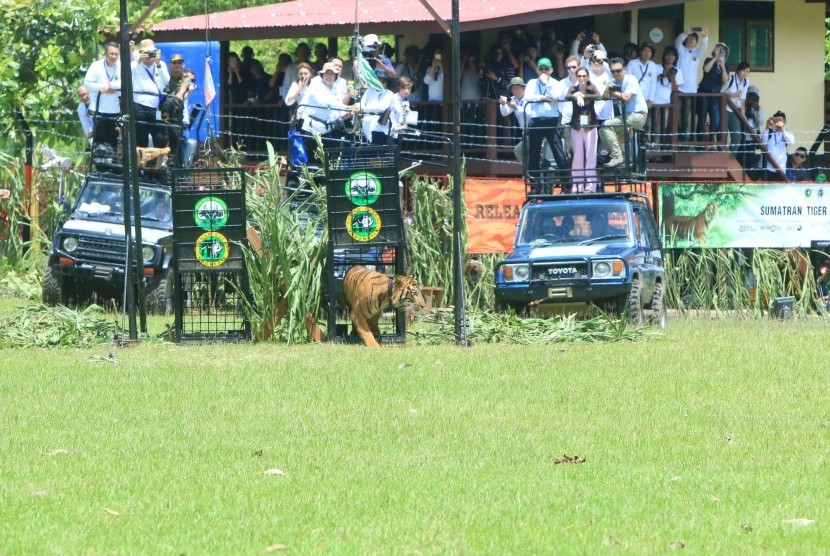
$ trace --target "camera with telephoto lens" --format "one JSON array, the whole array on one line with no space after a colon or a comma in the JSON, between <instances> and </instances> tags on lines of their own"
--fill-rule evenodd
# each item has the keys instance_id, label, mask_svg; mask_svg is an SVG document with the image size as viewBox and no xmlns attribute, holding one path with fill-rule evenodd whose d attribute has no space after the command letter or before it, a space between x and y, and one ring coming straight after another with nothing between
<instances>
[{"instance_id":1,"label":"camera with telephoto lens","mask_svg":"<svg viewBox=\"0 0 830 556\"><path fill-rule=\"evenodd\" d=\"M156 50L150 50L146 51L146 54L149 59L155 59L158 53L158 51Z\"/></svg>"},{"instance_id":2,"label":"camera with telephoto lens","mask_svg":"<svg viewBox=\"0 0 830 556\"><path fill-rule=\"evenodd\" d=\"M673 76L677 74L678 73L678 69L675 67L671 67L670 69L669 67L668 74L671 76Z\"/></svg>"}]
</instances>

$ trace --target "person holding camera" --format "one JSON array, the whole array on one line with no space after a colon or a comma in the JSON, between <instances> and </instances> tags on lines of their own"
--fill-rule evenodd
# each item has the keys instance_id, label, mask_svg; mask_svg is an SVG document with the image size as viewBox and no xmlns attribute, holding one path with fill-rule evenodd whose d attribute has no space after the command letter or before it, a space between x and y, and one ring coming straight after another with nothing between
<instances>
[{"instance_id":1,"label":"person holding camera","mask_svg":"<svg viewBox=\"0 0 830 556\"><path fill-rule=\"evenodd\" d=\"M625 109L622 115L606 120L602 125L599 132L603 142L609 148L611 158L604 166L613 167L623 164L624 160L617 133L622 130L625 123L630 131L641 130L645 127L648 109L647 104L639 84L635 77L625 73L624 60L620 58L612 58L609 63L612 79L603 93L603 99L622 101Z\"/></svg>"},{"instance_id":2,"label":"person holding camera","mask_svg":"<svg viewBox=\"0 0 830 556\"><path fill-rule=\"evenodd\" d=\"M609 52L601 42L598 34L592 31L581 31L576 36L571 47L570 55L574 55L581 56L580 62L582 66L590 70L591 64L591 59L596 51Z\"/></svg>"},{"instance_id":3,"label":"person holding camera","mask_svg":"<svg viewBox=\"0 0 830 556\"><path fill-rule=\"evenodd\" d=\"M506 96L508 93L509 83L511 79L517 75L518 63L515 66L507 54L509 46L505 48L505 44L509 45L511 41L505 40L500 43L495 44L491 46L489 59L485 62L483 74L486 79L484 93L487 98L496 99L501 96Z\"/></svg>"},{"instance_id":4,"label":"person holding camera","mask_svg":"<svg viewBox=\"0 0 830 556\"><path fill-rule=\"evenodd\" d=\"M443 101L444 84L443 86L444 72L442 58L442 52L436 51L433 56L433 59L424 76L424 82L427 86L427 101L439 102Z\"/></svg>"},{"instance_id":5,"label":"person holding camera","mask_svg":"<svg viewBox=\"0 0 830 556\"><path fill-rule=\"evenodd\" d=\"M761 135L761 141L766 146L770 157L777 163L778 167L782 170L786 169L788 154L788 146L794 143L794 134L786 129L786 116L784 112L779 110L772 115L766 122L766 126ZM767 173L766 177L767 181L780 181L781 177L778 168L768 159L766 166Z\"/></svg>"},{"instance_id":6,"label":"person holding camera","mask_svg":"<svg viewBox=\"0 0 830 556\"><path fill-rule=\"evenodd\" d=\"M121 113L120 102L121 79L120 54L120 48L116 42L108 42L105 47L105 54L103 58L92 63L89 67L84 78L84 85L90 94L89 105L89 114L94 118L92 143L109 145L115 152L118 142L118 131L116 127L116 122Z\"/></svg>"},{"instance_id":7,"label":"person holding camera","mask_svg":"<svg viewBox=\"0 0 830 556\"><path fill-rule=\"evenodd\" d=\"M678 52L677 68L684 77L684 83L678 87L678 92L685 94L697 94L697 77L702 54L708 47L708 27L693 27L680 33L676 39L675 46ZM689 139L694 127L694 107L695 97L685 96L681 98L681 115L680 133Z\"/></svg>"},{"instance_id":8,"label":"person holding camera","mask_svg":"<svg viewBox=\"0 0 830 556\"><path fill-rule=\"evenodd\" d=\"M507 117L511 114L515 114L520 129L524 132L527 128L530 118L526 114L524 97L526 85L523 79L519 77L514 77L509 83L509 87L512 95L509 97L503 95L499 97L499 109L502 116ZM517 160L520 164L524 164L523 149L523 138L514 146L514 154Z\"/></svg>"},{"instance_id":9,"label":"person holding camera","mask_svg":"<svg viewBox=\"0 0 830 556\"><path fill-rule=\"evenodd\" d=\"M146 39L140 42L138 62L133 63L132 69L133 91L133 99L135 110L136 132L136 143L138 147L148 147L152 135L153 146L159 148L166 146L168 141L166 129L159 124L160 116L160 104L163 92L169 81L170 77L167 67L161 59L160 52L155 46L152 40Z\"/></svg>"},{"instance_id":10,"label":"person holding camera","mask_svg":"<svg viewBox=\"0 0 830 556\"><path fill-rule=\"evenodd\" d=\"M710 58L706 59L703 66L703 76L698 87L698 93L704 93L708 95L698 96L697 123L698 139L711 144L717 143L721 124L721 96L711 96L712 93L720 93L729 82L729 74L726 65L729 49L725 43L719 42L715 47ZM706 137L706 126L707 114L709 121L709 138Z\"/></svg>"}]
</instances>

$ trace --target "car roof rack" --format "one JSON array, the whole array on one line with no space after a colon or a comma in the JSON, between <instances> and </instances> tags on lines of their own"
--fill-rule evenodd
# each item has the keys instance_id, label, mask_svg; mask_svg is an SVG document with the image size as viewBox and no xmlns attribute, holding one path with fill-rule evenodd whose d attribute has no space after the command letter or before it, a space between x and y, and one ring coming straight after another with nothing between
<instances>
[{"instance_id":1,"label":"car roof rack","mask_svg":"<svg viewBox=\"0 0 830 556\"><path fill-rule=\"evenodd\" d=\"M590 193L568 194L559 193L557 194L528 194L526 203L545 201L558 201L581 200L598 200L596 199L606 200L615 199L640 200L647 203L648 198L645 194L637 192L609 192L607 193Z\"/></svg>"}]
</instances>

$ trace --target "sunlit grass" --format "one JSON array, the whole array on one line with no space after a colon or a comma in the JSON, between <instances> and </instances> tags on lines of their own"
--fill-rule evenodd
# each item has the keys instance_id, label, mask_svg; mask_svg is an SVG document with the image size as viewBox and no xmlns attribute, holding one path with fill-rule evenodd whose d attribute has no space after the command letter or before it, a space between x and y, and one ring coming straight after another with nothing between
<instances>
[{"instance_id":1,"label":"sunlit grass","mask_svg":"<svg viewBox=\"0 0 830 556\"><path fill-rule=\"evenodd\" d=\"M787 322L674 320L666 336L635 343L452 347L389 346L379 350L339 345L175 345L150 341L109 354L109 349L3 350L0 377L0 534L4 553L258 553L278 543L297 553L590 553L616 546L634 553L665 551L673 541L704 553L820 552L830 546L827 467L830 378L821 359L828 325L820 320ZM564 455L585 457L585 463L556 463ZM807 526L785 522L797 517L815 521ZM262 475L275 468L285 474Z\"/></svg>"}]
</instances>

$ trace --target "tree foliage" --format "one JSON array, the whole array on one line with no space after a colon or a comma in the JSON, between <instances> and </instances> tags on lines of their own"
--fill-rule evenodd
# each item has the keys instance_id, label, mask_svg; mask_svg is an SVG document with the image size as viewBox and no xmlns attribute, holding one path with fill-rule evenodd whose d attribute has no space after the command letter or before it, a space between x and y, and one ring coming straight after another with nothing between
<instances>
[{"instance_id":1,"label":"tree foliage","mask_svg":"<svg viewBox=\"0 0 830 556\"><path fill-rule=\"evenodd\" d=\"M103 40L99 32L105 28L115 28L118 16L112 7L95 0L6 0L0 3L0 42L4 49L4 59L0 64L0 126L7 130L13 128L12 114L15 108L20 108L30 120L49 122L64 120L73 113L76 104L75 89L83 79L82 69L96 57L96 44ZM76 124L71 130L55 130L77 134Z\"/></svg>"}]
</instances>

